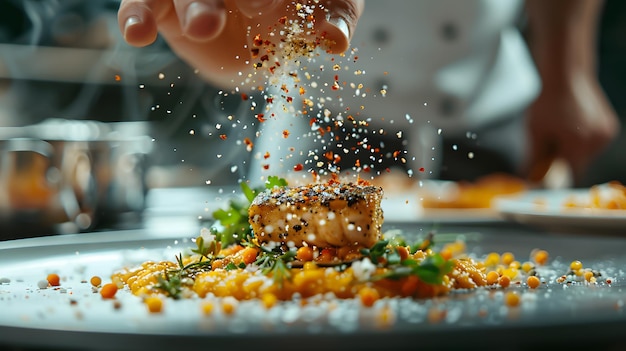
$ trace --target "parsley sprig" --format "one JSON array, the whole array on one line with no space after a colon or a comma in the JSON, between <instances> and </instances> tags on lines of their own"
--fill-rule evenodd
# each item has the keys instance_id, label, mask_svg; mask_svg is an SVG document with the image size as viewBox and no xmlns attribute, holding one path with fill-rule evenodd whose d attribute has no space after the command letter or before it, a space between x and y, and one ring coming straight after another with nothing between
<instances>
[{"instance_id":1,"label":"parsley sprig","mask_svg":"<svg viewBox=\"0 0 626 351\"><path fill-rule=\"evenodd\" d=\"M240 187L245 199L238 198L230 200L228 206L224 209L218 209L212 213L213 217L218 223L220 228L213 227L214 232L220 235L222 245L225 247L235 243L249 242L254 236L248 220L248 210L255 197L262 191L276 187L280 187L287 186L287 180L276 176L269 176L264 185L256 188L252 188L245 182L240 183Z\"/></svg>"},{"instance_id":2,"label":"parsley sprig","mask_svg":"<svg viewBox=\"0 0 626 351\"><path fill-rule=\"evenodd\" d=\"M360 251L363 256L368 258L374 263L387 268L386 272L372 277L373 280L388 279L398 279L413 275L417 276L422 281L429 284L441 284L444 276L451 272L454 264L453 261L444 259L440 254L436 253L429 254L425 259L420 261L410 258L402 260L398 252L398 246L406 246L405 240L401 237L397 236L389 240L381 240L368 249L361 249ZM425 250L431 247L433 243L433 236L431 232L424 241L411 246L410 254L414 254L418 250Z\"/></svg>"},{"instance_id":3,"label":"parsley sprig","mask_svg":"<svg viewBox=\"0 0 626 351\"><path fill-rule=\"evenodd\" d=\"M159 278L154 288L162 291L175 299L179 299L185 287L191 286L196 275L201 272L211 269L212 264L222 247L226 247L236 243L241 244L259 246L253 243L254 235L248 220L248 208L256 196L266 189L287 186L286 180L275 176L269 176L263 187L251 188L248 184L242 182L240 186L245 199L238 198L230 200L227 208L214 211L212 216L220 225L212 227L210 233L215 240L208 240L207 233L203 233L195 239L196 245L192 252L199 255L198 260L184 265L182 252L175 257L178 264L178 268L166 270ZM275 281L282 285L283 279L290 279L290 275L288 263L294 259L295 253L288 251L283 253L280 249L270 250L260 246L261 252L256 262L266 274L271 273ZM224 268L230 270L245 268L245 264L236 265L231 262Z\"/></svg>"}]
</instances>

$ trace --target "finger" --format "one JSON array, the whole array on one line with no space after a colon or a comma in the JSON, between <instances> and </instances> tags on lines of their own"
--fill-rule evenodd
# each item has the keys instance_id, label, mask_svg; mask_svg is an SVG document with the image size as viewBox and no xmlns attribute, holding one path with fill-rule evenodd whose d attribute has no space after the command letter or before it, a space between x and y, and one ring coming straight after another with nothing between
<instances>
[{"instance_id":1,"label":"finger","mask_svg":"<svg viewBox=\"0 0 626 351\"><path fill-rule=\"evenodd\" d=\"M346 1L330 1L326 2L326 20L321 22L317 29L319 34L325 39L324 44L329 53L337 54L345 52L348 48L351 39L364 8L364 1L360 0Z\"/></svg>"},{"instance_id":2,"label":"finger","mask_svg":"<svg viewBox=\"0 0 626 351\"><path fill-rule=\"evenodd\" d=\"M542 181L552 165L557 156L557 150L555 145L551 143L549 144L538 145L536 141L532 147L528 164L528 173L527 177L530 182L534 183L538 183Z\"/></svg>"},{"instance_id":3,"label":"finger","mask_svg":"<svg viewBox=\"0 0 626 351\"><path fill-rule=\"evenodd\" d=\"M324 0L322 1L315 1L304 2L310 4L309 9L313 8L313 12L315 19L315 35L319 38L323 39L322 44L328 52L336 54L344 52L349 47L349 43L358 21L363 11L364 5L364 0ZM235 0L236 5L242 14L248 18L255 19L262 24L275 24L277 20L283 16L295 16L293 2L281 0Z\"/></svg>"},{"instance_id":4,"label":"finger","mask_svg":"<svg viewBox=\"0 0 626 351\"><path fill-rule=\"evenodd\" d=\"M179 20L182 32L189 39L202 42L213 39L219 35L224 29L226 22L226 11L222 0L174 0L174 4Z\"/></svg>"},{"instance_id":5,"label":"finger","mask_svg":"<svg viewBox=\"0 0 626 351\"><path fill-rule=\"evenodd\" d=\"M240 12L246 17L251 18L257 16L263 16L264 14L273 12L279 10L278 6L282 4L282 1L278 0L240 0L236 1L236 5Z\"/></svg>"},{"instance_id":6,"label":"finger","mask_svg":"<svg viewBox=\"0 0 626 351\"><path fill-rule=\"evenodd\" d=\"M170 1L150 0L123 0L118 11L118 24L121 32L126 42L131 45L140 47L149 45L155 41L157 36L157 20L165 14L171 6Z\"/></svg>"}]
</instances>

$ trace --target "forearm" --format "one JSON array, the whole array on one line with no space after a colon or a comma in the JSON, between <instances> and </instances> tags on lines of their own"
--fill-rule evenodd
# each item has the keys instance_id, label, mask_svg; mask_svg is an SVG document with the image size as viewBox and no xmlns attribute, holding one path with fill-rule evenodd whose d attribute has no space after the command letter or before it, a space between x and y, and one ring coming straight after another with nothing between
<instances>
[{"instance_id":1,"label":"forearm","mask_svg":"<svg viewBox=\"0 0 626 351\"><path fill-rule=\"evenodd\" d=\"M598 23L603 4L603 0L527 0L526 7L528 15L529 35L529 44L539 72L545 84L558 84L571 82L580 75L595 75L596 67L596 40Z\"/></svg>"}]
</instances>

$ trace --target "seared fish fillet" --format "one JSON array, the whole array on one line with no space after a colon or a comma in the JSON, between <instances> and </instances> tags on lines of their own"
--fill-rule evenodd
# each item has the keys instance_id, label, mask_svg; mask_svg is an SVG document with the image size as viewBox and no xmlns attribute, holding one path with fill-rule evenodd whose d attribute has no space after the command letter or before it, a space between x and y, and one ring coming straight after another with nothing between
<instances>
[{"instance_id":1,"label":"seared fish fillet","mask_svg":"<svg viewBox=\"0 0 626 351\"><path fill-rule=\"evenodd\" d=\"M275 188L259 194L253 201L249 209L249 220L256 237L260 243L273 242L283 244L291 242L298 247L306 245L321 247L359 246L370 247L380 240L383 220L383 212L380 206L383 194L382 188L373 186L331 181L327 183L293 187Z\"/></svg>"}]
</instances>

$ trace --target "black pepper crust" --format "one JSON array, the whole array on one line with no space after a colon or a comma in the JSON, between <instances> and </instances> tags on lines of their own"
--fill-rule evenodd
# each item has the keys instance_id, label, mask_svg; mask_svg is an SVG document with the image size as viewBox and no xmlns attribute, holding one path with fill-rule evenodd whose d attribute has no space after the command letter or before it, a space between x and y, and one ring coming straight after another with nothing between
<instances>
[{"instance_id":1,"label":"black pepper crust","mask_svg":"<svg viewBox=\"0 0 626 351\"><path fill-rule=\"evenodd\" d=\"M295 204L302 203L318 203L324 206L329 206L332 201L339 200L346 201L349 208L360 201L367 200L371 195L382 196L383 188L370 185L360 185L353 183L320 183L294 187L283 187L266 190L258 195L253 201L251 205L279 205L285 203Z\"/></svg>"}]
</instances>

